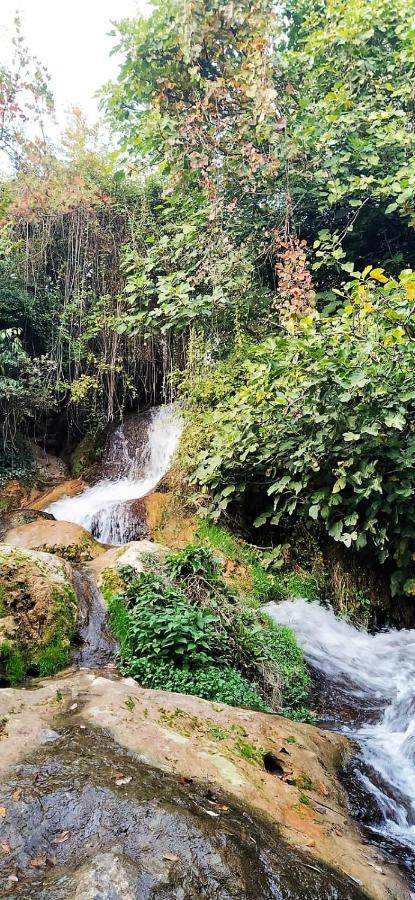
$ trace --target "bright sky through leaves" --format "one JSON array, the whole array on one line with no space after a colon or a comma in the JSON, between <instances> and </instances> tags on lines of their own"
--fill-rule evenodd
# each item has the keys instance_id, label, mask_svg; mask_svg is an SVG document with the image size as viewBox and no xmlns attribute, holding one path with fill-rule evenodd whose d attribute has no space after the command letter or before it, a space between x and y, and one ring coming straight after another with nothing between
<instances>
[{"instance_id":1,"label":"bright sky through leaves","mask_svg":"<svg viewBox=\"0 0 415 900\"><path fill-rule=\"evenodd\" d=\"M118 62L109 55L113 39L107 36L111 28L111 21L130 16L146 8L146 0L69 0L0 0L0 54L2 59L8 56L13 28L13 21L16 8L20 11L26 43L30 49L47 67L52 79L52 87L55 97L58 121L63 122L65 110L77 104L93 119L97 117L97 102L93 95L104 82L116 75Z\"/></svg>"}]
</instances>

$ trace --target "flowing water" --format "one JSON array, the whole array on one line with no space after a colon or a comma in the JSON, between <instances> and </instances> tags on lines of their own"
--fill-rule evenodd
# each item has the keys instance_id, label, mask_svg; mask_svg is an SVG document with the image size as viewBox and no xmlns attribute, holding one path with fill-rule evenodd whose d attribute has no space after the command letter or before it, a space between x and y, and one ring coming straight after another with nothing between
<instances>
[{"instance_id":1,"label":"flowing water","mask_svg":"<svg viewBox=\"0 0 415 900\"><path fill-rule=\"evenodd\" d=\"M342 731L358 742L360 749L352 764L355 793L360 785L362 795L368 797L370 827L394 846L406 848L406 861L411 865L415 848L415 630L390 631L373 635L358 630L335 616L332 610L300 599L277 604L268 604L267 611L278 623L290 626L294 630L312 669L321 675L329 708L326 724Z\"/></svg>"},{"instance_id":2,"label":"flowing water","mask_svg":"<svg viewBox=\"0 0 415 900\"><path fill-rule=\"evenodd\" d=\"M182 429L182 421L172 406L162 406L151 413L144 439L134 444L127 438L125 425L121 425L112 437L104 469L111 471L111 476L103 479L77 496L63 498L50 505L46 511L53 514L56 519L76 523L90 531L98 541L110 544L123 544L132 539L134 528L133 512L130 503L144 497L153 490L168 470L173 456L177 448Z\"/></svg>"},{"instance_id":3,"label":"flowing water","mask_svg":"<svg viewBox=\"0 0 415 900\"><path fill-rule=\"evenodd\" d=\"M79 648L75 655L75 661L80 668L100 668L113 664L118 650L116 642L109 629L105 602L92 577L85 570L73 572L74 584L78 599L78 640Z\"/></svg>"}]
</instances>

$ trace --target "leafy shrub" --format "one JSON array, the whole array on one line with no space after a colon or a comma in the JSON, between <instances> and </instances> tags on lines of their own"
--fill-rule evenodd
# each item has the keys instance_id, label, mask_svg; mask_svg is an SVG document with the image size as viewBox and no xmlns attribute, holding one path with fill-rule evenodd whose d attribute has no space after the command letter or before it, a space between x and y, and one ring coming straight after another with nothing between
<instances>
[{"instance_id":1,"label":"leafy shrub","mask_svg":"<svg viewBox=\"0 0 415 900\"><path fill-rule=\"evenodd\" d=\"M125 674L131 675L145 687L170 691L198 696L208 700L225 703L232 706L245 707L265 711L271 711L254 686L234 668L226 666L220 668L212 665L192 670L181 669L170 662L135 658L129 661L123 668Z\"/></svg>"},{"instance_id":2,"label":"leafy shrub","mask_svg":"<svg viewBox=\"0 0 415 900\"><path fill-rule=\"evenodd\" d=\"M295 334L279 334L268 338L263 344L244 346L245 374L234 392L205 413L211 437L195 463L193 480L213 495L215 514L220 515L232 502L244 500L246 510L256 509L255 526L267 523L283 525L296 517L320 525L327 535L349 547L376 552L381 563L388 558L393 566L392 589L410 593L415 590L412 556L415 550L415 480L414 476L415 434L413 427L415 400L413 381L415 346L412 337L415 314L415 273L407 270L396 280L387 278L382 270L369 267L345 288L345 306L338 314L309 321ZM195 414L200 429L200 409Z\"/></svg>"},{"instance_id":3,"label":"leafy shrub","mask_svg":"<svg viewBox=\"0 0 415 900\"><path fill-rule=\"evenodd\" d=\"M123 671L133 676L145 686L180 691L232 704L264 709L285 709L288 715L306 716L309 681L303 657L292 632L273 623L258 611L247 606L221 579L215 559L207 548L192 545L177 553L170 554L162 565L159 573L138 574L130 567L119 567L125 586L124 591L117 593L110 590L107 595L111 624L119 641Z\"/></svg>"},{"instance_id":4,"label":"leafy shrub","mask_svg":"<svg viewBox=\"0 0 415 900\"><path fill-rule=\"evenodd\" d=\"M167 560L167 571L174 577L181 578L185 578L192 575L204 576L207 580L215 579L218 573L219 567L219 562L212 555L209 549L199 545L190 545L184 549L170 554Z\"/></svg>"}]
</instances>

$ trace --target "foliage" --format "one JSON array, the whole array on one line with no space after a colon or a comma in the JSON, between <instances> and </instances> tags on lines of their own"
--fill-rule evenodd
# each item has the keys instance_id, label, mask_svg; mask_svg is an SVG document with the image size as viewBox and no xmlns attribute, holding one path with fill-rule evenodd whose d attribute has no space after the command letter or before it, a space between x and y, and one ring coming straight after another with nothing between
<instances>
[{"instance_id":1,"label":"foliage","mask_svg":"<svg viewBox=\"0 0 415 900\"><path fill-rule=\"evenodd\" d=\"M159 576L149 573L141 575L129 583L124 596L127 604L131 605L128 636L130 649L135 657L145 657L151 660L160 658L170 660L184 668L191 668L205 665L218 654L219 649L214 627L217 621L215 616L206 610L193 608L176 588L166 585Z\"/></svg>"},{"instance_id":2,"label":"foliage","mask_svg":"<svg viewBox=\"0 0 415 900\"><path fill-rule=\"evenodd\" d=\"M271 711L253 685L234 668L227 666L208 665L194 670L186 669L181 669L171 663L161 661L135 658L123 666L125 673L131 675L145 687L155 689L172 691L180 693L195 695L209 700L228 704L232 706L246 707L263 711Z\"/></svg>"},{"instance_id":3,"label":"foliage","mask_svg":"<svg viewBox=\"0 0 415 900\"><path fill-rule=\"evenodd\" d=\"M236 587L259 604L263 604L275 596L275 578L265 570L262 563L263 557L258 551L242 540L225 527L205 518L198 524L197 536L200 541L205 542L213 549L220 551L226 559L243 566L247 570L238 577L238 572L230 577L231 582L235 581Z\"/></svg>"},{"instance_id":4,"label":"foliage","mask_svg":"<svg viewBox=\"0 0 415 900\"><path fill-rule=\"evenodd\" d=\"M151 572L138 575L129 567L119 567L125 587L120 593L108 588L107 593L111 624L119 641L123 671L134 676L148 687L162 687L197 694L204 697L254 708L283 708L287 715L307 718L309 680L302 655L291 631L274 624L263 614L247 606L242 599L228 588L222 579L218 562L206 547L194 545L169 555L158 573Z\"/></svg>"},{"instance_id":5,"label":"foliage","mask_svg":"<svg viewBox=\"0 0 415 900\"><path fill-rule=\"evenodd\" d=\"M294 516L321 525L329 536L349 547L374 549L382 563L388 558L394 569L392 587L410 592L414 538L413 497L414 493L413 464L415 449L412 424L414 403L413 376L414 346L413 342L415 275L408 269L397 279L387 279L382 270L369 268L345 287L346 305L334 316L322 316L293 335L271 335L263 344L243 347L245 374L230 396L206 413L212 438L202 453L193 479L213 492L217 514L244 496L247 507L256 509L255 525L259 527L268 520L277 525Z\"/></svg>"},{"instance_id":6,"label":"foliage","mask_svg":"<svg viewBox=\"0 0 415 900\"><path fill-rule=\"evenodd\" d=\"M19 15L15 16L15 32L12 44L12 58L10 66L2 65L0 69L0 161L3 154L15 165L22 165L22 159L27 153L27 148L42 140L44 119L53 110L53 101L49 86L49 77L47 71L37 59L32 56L25 45ZM31 138L26 134L26 126L30 122Z\"/></svg>"},{"instance_id":7,"label":"foliage","mask_svg":"<svg viewBox=\"0 0 415 900\"><path fill-rule=\"evenodd\" d=\"M69 664L70 660L70 651L68 647L63 647L58 644L51 644L40 651L37 656L37 666L40 676L45 677L51 676Z\"/></svg>"},{"instance_id":8,"label":"foliage","mask_svg":"<svg viewBox=\"0 0 415 900\"><path fill-rule=\"evenodd\" d=\"M0 646L0 677L13 687L20 683L24 680L26 673L26 665L20 649L11 642L7 641L3 641Z\"/></svg>"}]
</instances>

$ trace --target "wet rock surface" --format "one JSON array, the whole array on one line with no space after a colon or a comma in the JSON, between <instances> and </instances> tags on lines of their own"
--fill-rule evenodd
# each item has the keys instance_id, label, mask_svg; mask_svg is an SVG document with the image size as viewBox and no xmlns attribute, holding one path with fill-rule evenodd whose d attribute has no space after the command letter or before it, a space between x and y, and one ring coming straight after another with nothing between
<instances>
[{"instance_id":1,"label":"wet rock surface","mask_svg":"<svg viewBox=\"0 0 415 900\"><path fill-rule=\"evenodd\" d=\"M16 835L22 827L25 842L35 830L36 815L40 815L45 833L53 838L73 830L75 819L63 819L59 810L74 789L82 788L82 803L76 799L76 821L86 821L89 829L98 820L98 831L109 843L94 840L91 850L63 860L73 888L75 871L82 867L82 878L100 878L101 867L90 869L95 856L117 848L116 835L105 830L122 799L131 799L129 791L138 786L126 762L157 774L154 783L174 785L174 805L183 809L183 796L192 796L193 786L203 801L204 818L216 828L229 828L229 810L242 809L246 818L259 817L264 834L276 841L277 832L290 859L305 860L313 877L323 867L339 871L341 883L356 893L251 893L244 887L237 893L196 893L189 875L189 894L141 894L137 896L188 897L290 897L360 897L359 889L375 900L410 897L404 881L394 868L385 864L379 852L366 845L347 811L346 800L335 774L349 745L345 738L274 716L229 707L188 696L140 688L132 679L123 679L110 666L100 672L85 670L64 672L54 678L31 684L29 689L5 689L0 692L0 718L2 725L0 764L3 785L9 784L8 793L0 802L7 814L0 816L0 827L10 826L9 810L24 799L18 791L29 777L39 806L31 805L16 826ZM138 863L122 847L114 863L118 872ZM102 791L111 788L118 800L101 819ZM39 843L26 852L29 860L50 855ZM45 863L40 874L55 883L57 865ZM44 760L49 787L44 795L37 759ZM128 816L138 828L134 804L119 829L128 832ZM176 836L182 834L176 822L172 844L162 852L177 854ZM150 821L155 835L161 833L147 808L139 816ZM55 806L46 798L61 784L62 791ZM239 846L241 857L248 853L245 837ZM60 842L51 847L60 863ZM332 876L331 888L337 890L337 875ZM37 758L33 761L34 748L43 746ZM69 849L69 838L64 837L61 847ZM191 847L197 847L196 837L192 837ZM47 893L33 896L56 897ZM101 735L94 743L91 735ZM83 843L90 838L83 832Z\"/></svg>"},{"instance_id":2,"label":"wet rock surface","mask_svg":"<svg viewBox=\"0 0 415 900\"><path fill-rule=\"evenodd\" d=\"M109 630L106 605L91 576L84 571L74 571L73 579L78 601L78 632L77 639L78 647L74 654L74 661L79 667L100 668L112 663L117 653L117 644Z\"/></svg>"},{"instance_id":3,"label":"wet rock surface","mask_svg":"<svg viewBox=\"0 0 415 900\"><path fill-rule=\"evenodd\" d=\"M1 789L1 804L5 813L0 819L0 882L7 896L21 898L104 900L159 898L235 900L239 898L272 900L361 900L368 895L350 880L283 844L272 827L264 825L223 793L213 793L205 784L192 782L150 767L120 747L102 731L74 726L65 728L45 746L13 770Z\"/></svg>"}]
</instances>

